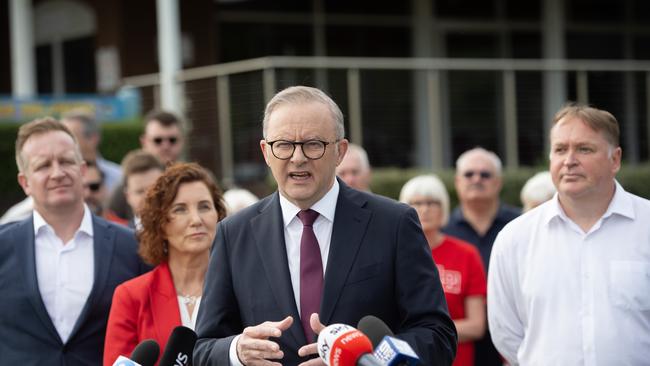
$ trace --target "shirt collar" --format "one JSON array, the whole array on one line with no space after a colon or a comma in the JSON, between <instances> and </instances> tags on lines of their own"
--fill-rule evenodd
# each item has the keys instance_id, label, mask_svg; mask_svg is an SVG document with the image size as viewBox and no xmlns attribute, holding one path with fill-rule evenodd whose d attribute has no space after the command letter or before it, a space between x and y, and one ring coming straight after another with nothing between
<instances>
[{"instance_id":1,"label":"shirt collar","mask_svg":"<svg viewBox=\"0 0 650 366\"><path fill-rule=\"evenodd\" d=\"M615 180L615 192L606 211L601 218L605 218L615 214L633 219L635 218L634 207L632 199L619 183L619 182ZM567 221L570 220L560 205L558 193L556 192L551 201L544 205L545 209L544 218L544 223L548 224L553 218L557 217Z\"/></svg>"},{"instance_id":2,"label":"shirt collar","mask_svg":"<svg viewBox=\"0 0 650 366\"><path fill-rule=\"evenodd\" d=\"M340 186L336 178L334 179L334 183L328 192L318 201L313 205L310 208L318 213L326 219L333 223ZM296 216L301 209L296 206L280 193L279 194L281 207L284 223L284 227L288 226L290 223Z\"/></svg>"},{"instance_id":3,"label":"shirt collar","mask_svg":"<svg viewBox=\"0 0 650 366\"><path fill-rule=\"evenodd\" d=\"M91 237L93 237L93 233L92 216L89 209L85 203L84 206L84 212L81 224L80 225L76 232L82 232L86 234ZM36 237L41 229L46 227L51 229L51 227L40 214L37 210L33 210L33 217L34 233Z\"/></svg>"}]
</instances>

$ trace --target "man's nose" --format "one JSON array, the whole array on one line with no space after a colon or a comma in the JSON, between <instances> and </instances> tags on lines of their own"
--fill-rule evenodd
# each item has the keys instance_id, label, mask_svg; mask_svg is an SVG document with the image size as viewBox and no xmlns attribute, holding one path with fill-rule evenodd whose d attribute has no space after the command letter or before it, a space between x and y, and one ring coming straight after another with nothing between
<instances>
[{"instance_id":1,"label":"man's nose","mask_svg":"<svg viewBox=\"0 0 650 366\"><path fill-rule=\"evenodd\" d=\"M291 157L291 161L294 162L302 162L306 160L307 160L307 158L304 154L301 145L296 145L293 153Z\"/></svg>"}]
</instances>

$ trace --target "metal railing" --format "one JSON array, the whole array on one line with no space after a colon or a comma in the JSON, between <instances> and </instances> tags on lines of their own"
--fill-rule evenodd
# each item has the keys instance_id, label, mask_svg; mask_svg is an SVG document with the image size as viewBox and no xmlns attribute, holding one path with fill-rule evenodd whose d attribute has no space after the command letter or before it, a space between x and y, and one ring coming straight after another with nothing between
<instances>
[{"instance_id":1,"label":"metal railing","mask_svg":"<svg viewBox=\"0 0 650 366\"><path fill-rule=\"evenodd\" d=\"M504 146L503 150L506 166L516 168L519 164L519 152L518 133L516 72L532 71L544 74L575 72L575 93L577 101L589 103L589 72L608 72L645 75L642 81L644 98L646 134L642 139L637 136L638 126L623 139L636 139L634 145L640 140L650 141L650 61L615 60L491 59L377 58L335 57L294 57L278 56L253 59L182 70L175 79L182 84L200 80L215 79L216 102L218 111L219 153L222 181L232 182L234 175L232 116L233 112L230 79L234 75L261 71L264 102L268 101L278 89L277 72L283 69L305 69L316 70L318 80L318 73L327 70L342 70L346 73L347 119L350 141L363 144L362 95L361 71L374 70L400 70L418 72L421 77L413 97L421 98L426 119L424 132L429 140L428 149L430 168L441 168L449 164L449 149L450 141L444 139L445 120L443 95L447 92L445 83L444 72L453 71L488 71L501 73L500 98L503 102L502 107L503 129L500 138ZM137 88L154 87L154 99L158 93L159 77L157 73L123 78L123 85ZM544 130L548 132L549 114L554 111L544 110ZM635 84L626 87L631 94L636 91ZM635 152L630 160L638 160L638 146ZM557 91L566 94L566 87ZM629 104L626 108L639 108Z\"/></svg>"}]
</instances>

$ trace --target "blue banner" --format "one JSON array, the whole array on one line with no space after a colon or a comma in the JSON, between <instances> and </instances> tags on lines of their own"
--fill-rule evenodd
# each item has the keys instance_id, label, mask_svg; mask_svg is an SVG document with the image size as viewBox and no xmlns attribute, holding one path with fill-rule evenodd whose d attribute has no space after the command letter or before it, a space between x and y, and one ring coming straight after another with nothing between
<instances>
[{"instance_id":1,"label":"blue banner","mask_svg":"<svg viewBox=\"0 0 650 366\"><path fill-rule=\"evenodd\" d=\"M9 97L0 97L0 121L7 122L17 122L21 123L46 116L58 117L71 110L84 110L92 115L100 122L116 122L133 120L140 117L140 97L136 89L126 89L113 96L105 96L86 94L67 95L63 97L43 96L25 99L16 99Z\"/></svg>"}]
</instances>

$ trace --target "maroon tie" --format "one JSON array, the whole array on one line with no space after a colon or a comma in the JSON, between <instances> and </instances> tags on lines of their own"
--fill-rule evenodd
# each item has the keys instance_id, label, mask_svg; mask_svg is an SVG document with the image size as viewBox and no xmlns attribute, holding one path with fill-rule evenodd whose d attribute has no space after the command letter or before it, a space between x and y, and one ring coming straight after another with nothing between
<instances>
[{"instance_id":1,"label":"maroon tie","mask_svg":"<svg viewBox=\"0 0 650 366\"><path fill-rule=\"evenodd\" d=\"M317 239L313 230L313 223L320 214L315 211L310 209L308 210L302 210L297 214L303 225L303 229L301 238L300 255L300 297L301 319L302 326L308 343L314 342L314 333L311 328L310 323L310 314L319 312L322 293L323 281L323 272L320 248Z\"/></svg>"}]
</instances>

